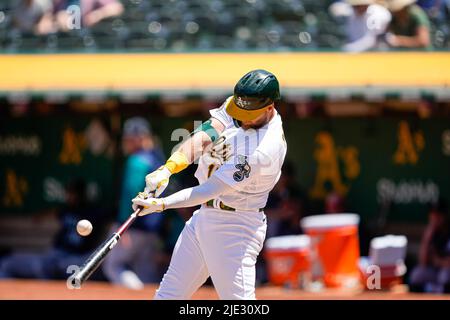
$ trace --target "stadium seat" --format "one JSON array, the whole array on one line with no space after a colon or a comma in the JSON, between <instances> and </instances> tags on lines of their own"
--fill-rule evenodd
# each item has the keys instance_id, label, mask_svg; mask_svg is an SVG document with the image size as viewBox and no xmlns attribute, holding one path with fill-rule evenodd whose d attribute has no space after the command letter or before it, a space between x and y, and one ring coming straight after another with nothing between
<instances>
[{"instance_id":1,"label":"stadium seat","mask_svg":"<svg viewBox=\"0 0 450 320\"><path fill-rule=\"evenodd\" d=\"M122 1L125 9L121 17L103 20L88 30L89 36L59 33L48 38L24 36L18 36L8 31L11 18L11 11L14 1L0 1L0 48L7 50L54 49L83 50L87 48L96 48L100 50L131 49L152 50L163 47L169 50L203 50L207 48L215 49L260 50L339 49L344 42L343 22L329 15L328 8L334 0L195 0L142 0L138 1ZM437 49L450 49L450 19L440 16L431 18L432 28L431 32L433 44ZM153 22L161 24L160 30L150 35L149 26Z\"/></svg>"}]
</instances>

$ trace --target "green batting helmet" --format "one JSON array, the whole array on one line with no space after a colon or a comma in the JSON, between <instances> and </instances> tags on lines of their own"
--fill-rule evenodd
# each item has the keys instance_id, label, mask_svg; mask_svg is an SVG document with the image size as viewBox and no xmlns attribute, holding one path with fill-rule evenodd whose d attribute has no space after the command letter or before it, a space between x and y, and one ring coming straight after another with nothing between
<instances>
[{"instance_id":1,"label":"green batting helmet","mask_svg":"<svg viewBox=\"0 0 450 320\"><path fill-rule=\"evenodd\" d=\"M227 112L234 118L241 121L251 121L259 117L266 109L270 105L275 101L280 99L279 83L275 75L265 70L260 69L247 72L237 83L234 89L234 94L232 99L229 99L227 107Z\"/></svg>"}]
</instances>

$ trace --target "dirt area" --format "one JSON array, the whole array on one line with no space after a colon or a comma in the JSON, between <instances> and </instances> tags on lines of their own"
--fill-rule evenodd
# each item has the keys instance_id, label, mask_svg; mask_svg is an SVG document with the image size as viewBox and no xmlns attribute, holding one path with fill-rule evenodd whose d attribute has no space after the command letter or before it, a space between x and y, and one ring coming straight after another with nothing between
<instances>
[{"instance_id":1,"label":"dirt area","mask_svg":"<svg viewBox=\"0 0 450 320\"><path fill-rule=\"evenodd\" d=\"M82 289L68 289L64 281L9 280L2 280L0 283L0 300L86 300L148 300L152 298L156 289L156 285L147 285L144 290L136 291L130 290L104 282L87 282ZM286 289L278 287L267 286L257 288L256 296L260 300L317 300L321 299L334 300L426 300L450 300L450 295L442 295L420 294L409 293L404 290L390 291L346 291L328 290L315 293L292 289ZM204 286L194 294L193 299L198 300L204 300L219 299L213 287L208 286Z\"/></svg>"}]
</instances>

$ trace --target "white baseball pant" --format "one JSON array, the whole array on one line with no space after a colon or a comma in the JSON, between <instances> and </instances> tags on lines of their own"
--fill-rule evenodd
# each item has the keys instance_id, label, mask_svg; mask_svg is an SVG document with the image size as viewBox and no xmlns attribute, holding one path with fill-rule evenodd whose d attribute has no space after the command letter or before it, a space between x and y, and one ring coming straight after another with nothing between
<instances>
[{"instance_id":1,"label":"white baseball pant","mask_svg":"<svg viewBox=\"0 0 450 320\"><path fill-rule=\"evenodd\" d=\"M169 267L161 282L159 289L156 291L154 299L189 299L193 294L210 276L220 299L230 300L241 299L255 299L255 280L256 276L255 265L258 255L262 249L267 227L266 217L263 212L234 211L228 211L202 206L199 210L195 211L191 219L187 222L176 243Z\"/></svg>"}]
</instances>

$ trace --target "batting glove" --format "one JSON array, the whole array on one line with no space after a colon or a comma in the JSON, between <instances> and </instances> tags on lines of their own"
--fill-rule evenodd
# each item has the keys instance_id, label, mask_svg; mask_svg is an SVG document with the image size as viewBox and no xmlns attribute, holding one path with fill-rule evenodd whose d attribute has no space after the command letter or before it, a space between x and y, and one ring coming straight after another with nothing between
<instances>
[{"instance_id":1,"label":"batting glove","mask_svg":"<svg viewBox=\"0 0 450 320\"><path fill-rule=\"evenodd\" d=\"M153 192L155 193L155 197L158 197L166 188L169 182L170 177L172 173L170 171L166 166L162 166L159 168L145 177L146 185L145 189L147 193Z\"/></svg>"},{"instance_id":2,"label":"batting glove","mask_svg":"<svg viewBox=\"0 0 450 320\"><path fill-rule=\"evenodd\" d=\"M211 147L211 149L207 151L206 156L207 157L209 158L208 163L216 164L217 166L221 166L225 162L231 157L233 153L231 145L229 143L225 143L225 138L226 137L222 136L217 139L217 140Z\"/></svg>"},{"instance_id":3,"label":"batting glove","mask_svg":"<svg viewBox=\"0 0 450 320\"><path fill-rule=\"evenodd\" d=\"M150 197L145 193L139 193L139 195L133 199L132 200L132 205L133 211L136 211L139 207L143 207L143 209L139 212L138 216L142 216L156 212L160 212L164 210L165 206L163 200L160 198L154 198Z\"/></svg>"}]
</instances>

